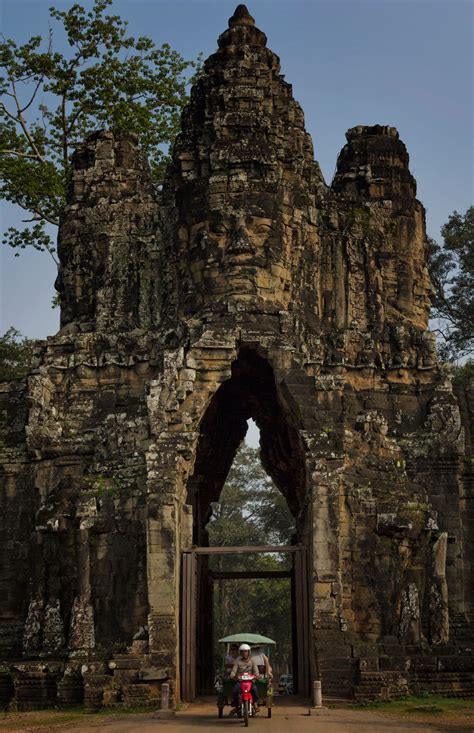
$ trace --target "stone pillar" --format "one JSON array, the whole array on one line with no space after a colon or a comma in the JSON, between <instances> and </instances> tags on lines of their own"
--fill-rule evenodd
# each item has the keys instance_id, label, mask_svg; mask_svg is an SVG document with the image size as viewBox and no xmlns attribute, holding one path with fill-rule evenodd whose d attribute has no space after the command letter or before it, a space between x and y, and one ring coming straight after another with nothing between
<instances>
[{"instance_id":1,"label":"stone pillar","mask_svg":"<svg viewBox=\"0 0 474 733\"><path fill-rule=\"evenodd\" d=\"M434 544L432 549L433 557L432 561L433 565L433 572L432 583L430 591L430 635L432 643L437 644L447 643L449 640L449 620L448 597L448 588L446 580L446 556L448 535L447 532L442 532Z\"/></svg>"},{"instance_id":2,"label":"stone pillar","mask_svg":"<svg viewBox=\"0 0 474 733\"><path fill-rule=\"evenodd\" d=\"M180 475L180 463L177 449L178 435L164 436L150 447L147 455L148 477L147 556L149 614L148 618L149 634L149 649L154 666L160 668L165 678L169 679L172 685L171 694L173 699L177 693L175 683L179 678L179 624L180 602L181 524L183 497L182 477ZM188 521L185 526L189 535Z\"/></svg>"},{"instance_id":3,"label":"stone pillar","mask_svg":"<svg viewBox=\"0 0 474 733\"><path fill-rule=\"evenodd\" d=\"M49 601L46 606L44 615L43 648L50 653L56 653L64 649L65 643L65 637L64 626L61 614L60 603L60 599L56 598Z\"/></svg>"},{"instance_id":4,"label":"stone pillar","mask_svg":"<svg viewBox=\"0 0 474 733\"><path fill-rule=\"evenodd\" d=\"M88 529L83 528L78 530L76 539L77 543L78 573L77 594L74 600L71 615L68 646L71 651L71 656L79 656L86 655L94 650L95 644L94 612L91 600L90 571L89 542Z\"/></svg>"},{"instance_id":5,"label":"stone pillar","mask_svg":"<svg viewBox=\"0 0 474 733\"><path fill-rule=\"evenodd\" d=\"M42 596L35 596L30 601L28 609L28 613L25 622L23 637L23 651L26 657L37 654L41 651L42 645L42 629L44 618L44 602Z\"/></svg>"}]
</instances>

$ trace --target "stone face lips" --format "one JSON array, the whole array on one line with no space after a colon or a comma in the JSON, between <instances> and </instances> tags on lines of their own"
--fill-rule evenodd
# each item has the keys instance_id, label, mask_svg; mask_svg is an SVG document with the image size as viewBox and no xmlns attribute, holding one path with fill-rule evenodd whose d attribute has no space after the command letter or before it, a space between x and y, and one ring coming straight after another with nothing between
<instances>
[{"instance_id":1,"label":"stone face lips","mask_svg":"<svg viewBox=\"0 0 474 733\"><path fill-rule=\"evenodd\" d=\"M300 109L280 71L279 61L244 5L237 8L192 92L162 190L154 188L146 160L134 135L98 132L78 148L60 232L58 289L61 297L61 331L38 345L28 379L0 386L2 509L0 516L0 650L11 667L0 674L0 695L22 707L84 701L89 708L131 701L158 706L162 680L171 684L171 701L189 693L188 658L182 655L182 550L207 542L206 524L251 416L261 429L261 460L296 516L297 540L307 548L309 601L307 636L314 675L322 675L323 690L363 697L429 689L449 692L473 689L468 649L472 641L473 576L471 431L472 388L454 396L448 373L436 361L433 337L427 329L430 293L423 211L408 164L408 154L394 127L361 125L349 130L331 186L324 183ZM202 670L214 669L209 654L209 586L202 563L196 642Z\"/></svg>"}]
</instances>

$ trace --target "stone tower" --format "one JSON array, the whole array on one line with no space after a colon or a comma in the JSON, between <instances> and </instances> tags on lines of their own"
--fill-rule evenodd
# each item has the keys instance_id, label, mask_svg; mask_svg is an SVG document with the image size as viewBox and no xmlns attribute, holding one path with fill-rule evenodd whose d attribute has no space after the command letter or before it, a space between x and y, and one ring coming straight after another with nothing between
<instances>
[{"instance_id":1,"label":"stone tower","mask_svg":"<svg viewBox=\"0 0 474 733\"><path fill-rule=\"evenodd\" d=\"M250 417L260 427L262 463L286 499L297 525L295 544L304 556L305 573L299 576L306 657L299 659L299 688L305 694L311 680L321 676L324 691L364 696L424 689L473 691L473 667L468 652L472 631L474 562L469 418L473 400L454 394L448 374L437 362L428 323L430 296L424 218L405 147L394 127L361 125L348 131L331 186L321 176L301 109L280 72L279 61L245 7L239 5L193 90L162 190L153 189L147 162L135 137L99 131L78 148L59 236L61 331L38 345L29 378L2 385L2 504L0 600L1 697L23 708L85 700L86 705L157 704L162 682L170 682L173 697L190 696L182 607L182 553L206 544L211 502L217 500ZM199 645L199 604L194 609L194 642Z\"/></svg>"}]
</instances>

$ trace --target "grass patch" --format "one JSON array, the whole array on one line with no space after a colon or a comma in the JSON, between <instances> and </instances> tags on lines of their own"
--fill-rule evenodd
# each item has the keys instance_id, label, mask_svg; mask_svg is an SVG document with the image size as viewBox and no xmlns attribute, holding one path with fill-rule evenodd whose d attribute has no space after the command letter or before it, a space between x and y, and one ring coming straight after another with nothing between
<instances>
[{"instance_id":1,"label":"grass patch","mask_svg":"<svg viewBox=\"0 0 474 733\"><path fill-rule=\"evenodd\" d=\"M355 708L391 712L408 715L412 714L435 715L452 712L453 713L472 711L474 714L474 700L466 698L449 698L436 695L424 695L420 696L411 696L389 701L378 701L353 705Z\"/></svg>"},{"instance_id":2,"label":"grass patch","mask_svg":"<svg viewBox=\"0 0 474 733\"><path fill-rule=\"evenodd\" d=\"M38 728L69 723L82 719L83 715L80 711L57 712L49 711L45 712L41 711L33 711L31 712L11 712L5 714L0 717L0 729L5 731L18 729L19 725Z\"/></svg>"},{"instance_id":3,"label":"grass patch","mask_svg":"<svg viewBox=\"0 0 474 733\"><path fill-rule=\"evenodd\" d=\"M151 714L156 708L132 707L106 708L96 712L88 712L81 708L74 708L66 710L57 710L17 711L7 712L0 716L0 731L18 730L19 727L40 729L44 727L56 727L60 730L59 726L76 722L92 722L106 717L143 714Z\"/></svg>"}]
</instances>

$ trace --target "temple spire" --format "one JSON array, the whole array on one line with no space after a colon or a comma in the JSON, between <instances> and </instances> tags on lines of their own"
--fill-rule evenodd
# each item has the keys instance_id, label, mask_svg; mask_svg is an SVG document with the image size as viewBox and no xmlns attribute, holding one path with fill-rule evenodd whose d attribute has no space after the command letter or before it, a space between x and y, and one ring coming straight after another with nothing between
<instances>
[{"instance_id":1,"label":"temple spire","mask_svg":"<svg viewBox=\"0 0 474 733\"><path fill-rule=\"evenodd\" d=\"M236 9L233 15L228 22L230 28L240 25L241 26L255 26L255 20L250 14L247 8L244 4L239 4Z\"/></svg>"}]
</instances>

